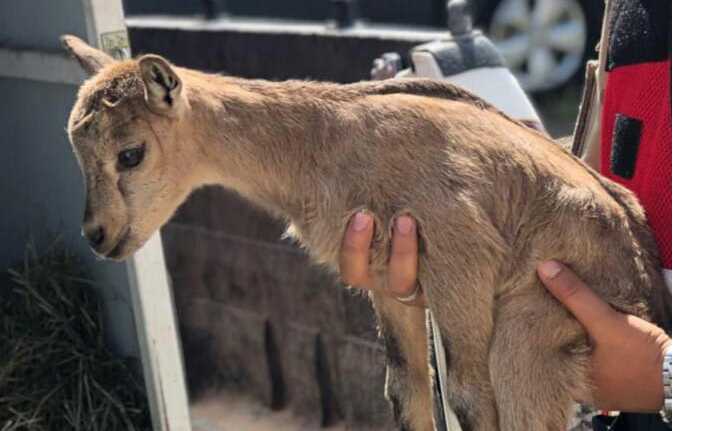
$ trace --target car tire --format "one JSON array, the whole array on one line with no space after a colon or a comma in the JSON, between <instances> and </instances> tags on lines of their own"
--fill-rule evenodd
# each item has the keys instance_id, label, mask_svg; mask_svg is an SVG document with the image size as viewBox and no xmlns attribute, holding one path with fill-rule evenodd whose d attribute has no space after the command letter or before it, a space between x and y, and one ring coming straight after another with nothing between
<instances>
[{"instance_id":1,"label":"car tire","mask_svg":"<svg viewBox=\"0 0 706 431\"><path fill-rule=\"evenodd\" d=\"M603 11L603 2L594 0L493 0L483 5L479 21L505 58L508 65L526 91L537 94L557 92L584 77L585 64L588 59L597 57L596 46L600 36Z\"/></svg>"}]
</instances>

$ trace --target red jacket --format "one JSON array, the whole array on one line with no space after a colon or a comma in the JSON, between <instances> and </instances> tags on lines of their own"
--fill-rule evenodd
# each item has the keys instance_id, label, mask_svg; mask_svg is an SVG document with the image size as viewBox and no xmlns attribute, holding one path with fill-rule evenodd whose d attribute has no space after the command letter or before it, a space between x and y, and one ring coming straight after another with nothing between
<instances>
[{"instance_id":1,"label":"red jacket","mask_svg":"<svg viewBox=\"0 0 706 431\"><path fill-rule=\"evenodd\" d=\"M672 215L671 200L671 2L662 0L652 1L620 0L612 2L607 23L610 27L608 35L607 57L604 65L606 74L605 90L601 115L600 143L601 147L600 168L602 174L632 190L640 200L659 246L663 267L672 270L671 229Z\"/></svg>"}]
</instances>

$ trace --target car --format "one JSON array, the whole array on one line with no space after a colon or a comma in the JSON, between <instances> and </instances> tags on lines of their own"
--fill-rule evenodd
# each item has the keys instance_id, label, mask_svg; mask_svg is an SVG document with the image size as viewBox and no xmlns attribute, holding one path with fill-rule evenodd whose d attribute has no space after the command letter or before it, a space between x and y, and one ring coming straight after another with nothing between
<instances>
[{"instance_id":1,"label":"car","mask_svg":"<svg viewBox=\"0 0 706 431\"><path fill-rule=\"evenodd\" d=\"M471 0L471 8L479 26L485 29L487 35L496 45L505 58L507 64L518 79L525 90L531 92L543 92L560 89L570 82L582 77L586 60L596 56L595 48L599 39L603 12L603 1L595 0Z\"/></svg>"},{"instance_id":2,"label":"car","mask_svg":"<svg viewBox=\"0 0 706 431\"><path fill-rule=\"evenodd\" d=\"M602 0L466 0L476 28L482 29L504 56L508 66L526 91L536 93L557 90L582 77L585 63L590 58L596 56L595 48L599 40L604 6ZM358 2L361 17L372 22L389 22L436 27L446 27L447 15L447 0L353 0ZM335 2L351 2L351 0L331 0Z\"/></svg>"},{"instance_id":3,"label":"car","mask_svg":"<svg viewBox=\"0 0 706 431\"><path fill-rule=\"evenodd\" d=\"M597 55L595 48L599 40L604 6L603 0L466 0L475 27L483 30L503 55L508 66L526 91L536 93L556 91L583 77L585 61ZM372 22L389 22L436 27L446 27L447 15L447 0L357 0L361 16ZM340 2L349 2L352 0L332 0Z\"/></svg>"},{"instance_id":4,"label":"car","mask_svg":"<svg viewBox=\"0 0 706 431\"><path fill-rule=\"evenodd\" d=\"M562 88L583 76L585 60L596 56L595 47L599 39L604 5L602 0L467 0L475 27L483 30L494 41L523 88L532 93L551 92ZM352 11L353 20L374 25L410 26L430 30L447 28L447 0L273 0L182 0L175 2L168 0L123 0L127 15L142 14L180 14L203 13L208 17L229 16L312 21L327 21L341 13L341 8Z\"/></svg>"}]
</instances>

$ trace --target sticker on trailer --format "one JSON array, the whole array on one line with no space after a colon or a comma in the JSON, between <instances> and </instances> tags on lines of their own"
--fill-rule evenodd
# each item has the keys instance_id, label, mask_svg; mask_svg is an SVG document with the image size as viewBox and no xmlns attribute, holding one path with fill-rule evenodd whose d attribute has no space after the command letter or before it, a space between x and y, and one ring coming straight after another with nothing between
<instances>
[{"instance_id":1,"label":"sticker on trailer","mask_svg":"<svg viewBox=\"0 0 706 431\"><path fill-rule=\"evenodd\" d=\"M128 35L126 30L121 30L109 32L101 33L100 38L100 49L119 60L124 60L130 58L129 49L129 42Z\"/></svg>"}]
</instances>

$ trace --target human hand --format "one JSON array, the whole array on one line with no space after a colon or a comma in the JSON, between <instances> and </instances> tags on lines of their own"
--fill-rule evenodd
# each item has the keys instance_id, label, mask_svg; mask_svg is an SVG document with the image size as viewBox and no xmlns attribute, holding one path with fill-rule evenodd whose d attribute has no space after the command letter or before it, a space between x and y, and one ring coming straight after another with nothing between
<instances>
[{"instance_id":1,"label":"human hand","mask_svg":"<svg viewBox=\"0 0 706 431\"><path fill-rule=\"evenodd\" d=\"M390 257L387 274L388 280L388 289L383 292L405 304L421 307L425 306L425 300L417 281L418 259L418 246L416 226L414 219L406 214L395 219ZM373 236L374 226L373 216L361 210L353 216L347 227L341 250L340 264L341 274L343 281L357 288L369 289L373 287L369 266L370 256L370 248Z\"/></svg>"},{"instance_id":2,"label":"human hand","mask_svg":"<svg viewBox=\"0 0 706 431\"><path fill-rule=\"evenodd\" d=\"M538 268L539 277L551 293L562 302L585 328L591 340L593 351L591 359L591 378L594 385L593 404L600 409L633 412L655 412L662 408L664 401L664 390L662 380L662 365L664 357L671 343L671 339L661 328L637 317L618 312L600 298L569 269L555 261L548 261L540 264Z\"/></svg>"}]
</instances>

